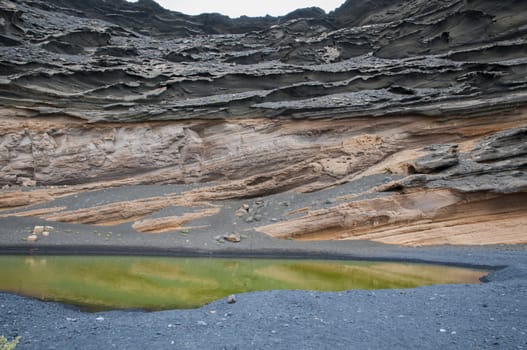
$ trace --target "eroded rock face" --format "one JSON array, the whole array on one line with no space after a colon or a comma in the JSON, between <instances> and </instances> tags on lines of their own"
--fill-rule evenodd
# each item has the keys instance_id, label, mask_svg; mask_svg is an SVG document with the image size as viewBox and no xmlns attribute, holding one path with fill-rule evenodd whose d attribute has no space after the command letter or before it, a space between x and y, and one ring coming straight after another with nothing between
<instances>
[{"instance_id":1,"label":"eroded rock face","mask_svg":"<svg viewBox=\"0 0 527 350\"><path fill-rule=\"evenodd\" d=\"M151 1L141 1L137 3L93 1L5 1L1 3L4 35L18 44L1 46L0 105L10 109L9 115L30 116L61 114L92 121L138 121L282 116L305 118L373 116L416 113L430 115L486 113L510 108L526 102L525 75L525 16L511 14L524 13L527 5L521 1L433 1L389 2L349 1L333 13L326 15L314 10L299 11L283 18L238 19L232 20L214 15L192 17L164 10Z\"/></svg>"},{"instance_id":2,"label":"eroded rock face","mask_svg":"<svg viewBox=\"0 0 527 350\"><path fill-rule=\"evenodd\" d=\"M243 220L244 228L283 238L314 239L368 239L410 245L456 243L470 244L525 243L523 229L527 215L527 70L526 3L518 0L497 1L425 0L403 1L348 1L329 15L316 8L298 10L284 17L230 19L213 13L194 17L166 10L150 1L0 0L0 187L0 209L14 209L1 216L33 216L53 221L91 225L130 224L130 228L146 233L169 232L188 226L212 230L211 222ZM153 184L197 184L188 191L70 209L53 201L61 197L120 186ZM240 215L223 207L223 201L263 197L257 211ZM287 193L296 193L300 199L290 207L278 200ZM174 215L164 211L175 206L190 208ZM220 236L237 230L226 226ZM334 189L342 189L340 195L328 195ZM322 195L324 206L312 198Z\"/></svg>"}]
</instances>

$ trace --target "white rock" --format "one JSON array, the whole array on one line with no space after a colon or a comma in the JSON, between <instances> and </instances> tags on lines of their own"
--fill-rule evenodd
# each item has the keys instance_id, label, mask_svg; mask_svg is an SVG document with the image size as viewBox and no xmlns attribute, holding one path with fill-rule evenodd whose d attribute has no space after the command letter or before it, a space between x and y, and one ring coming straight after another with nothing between
<instances>
[{"instance_id":1,"label":"white rock","mask_svg":"<svg viewBox=\"0 0 527 350\"><path fill-rule=\"evenodd\" d=\"M39 235L37 234L42 234L45 230L44 231L44 226L34 226L33 233L34 234Z\"/></svg>"},{"instance_id":2,"label":"white rock","mask_svg":"<svg viewBox=\"0 0 527 350\"><path fill-rule=\"evenodd\" d=\"M45 226L44 229L44 231L50 232L54 231L54 227L52 226Z\"/></svg>"},{"instance_id":3,"label":"white rock","mask_svg":"<svg viewBox=\"0 0 527 350\"><path fill-rule=\"evenodd\" d=\"M239 243L241 240L241 239L240 235L236 234L233 233L233 234L224 235L223 238L228 241L231 242L235 243Z\"/></svg>"},{"instance_id":4,"label":"white rock","mask_svg":"<svg viewBox=\"0 0 527 350\"><path fill-rule=\"evenodd\" d=\"M35 187L36 185L36 181L26 177L18 177L17 182L23 186L24 187Z\"/></svg>"},{"instance_id":5,"label":"white rock","mask_svg":"<svg viewBox=\"0 0 527 350\"><path fill-rule=\"evenodd\" d=\"M104 321L104 317L100 317L102 316L98 317L95 319L98 321Z\"/></svg>"},{"instance_id":6,"label":"white rock","mask_svg":"<svg viewBox=\"0 0 527 350\"><path fill-rule=\"evenodd\" d=\"M38 236L36 235L30 235L27 237L27 241L32 242L36 241L38 240Z\"/></svg>"},{"instance_id":7,"label":"white rock","mask_svg":"<svg viewBox=\"0 0 527 350\"><path fill-rule=\"evenodd\" d=\"M42 236L47 237L49 236L50 232L46 231L45 230L42 234Z\"/></svg>"},{"instance_id":8,"label":"white rock","mask_svg":"<svg viewBox=\"0 0 527 350\"><path fill-rule=\"evenodd\" d=\"M238 209L235 213L235 214L237 217L241 217L247 214L247 211L244 209Z\"/></svg>"}]
</instances>

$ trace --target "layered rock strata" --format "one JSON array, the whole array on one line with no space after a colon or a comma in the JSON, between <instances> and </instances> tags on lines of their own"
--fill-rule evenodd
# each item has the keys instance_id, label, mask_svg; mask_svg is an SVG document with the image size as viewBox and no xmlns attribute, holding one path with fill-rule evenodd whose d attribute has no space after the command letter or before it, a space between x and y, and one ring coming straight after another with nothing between
<instances>
[{"instance_id":1,"label":"layered rock strata","mask_svg":"<svg viewBox=\"0 0 527 350\"><path fill-rule=\"evenodd\" d=\"M375 1L348 1L329 15L318 9L302 9L282 18L230 19L217 15L188 16L168 11L149 1L126 2L0 0L0 185L0 217L31 216L53 221L91 225L129 224L132 231L171 233L186 227L211 231L211 223L222 219L224 231L255 230L277 238L312 239L369 239L395 245L527 243L525 232L527 213L527 50L526 17L520 15L527 5L520 1ZM190 184L193 188L151 196L143 194L134 199L72 208L59 204L61 198L119 186ZM283 206L280 198L294 192L296 202ZM184 208L174 215L170 208Z\"/></svg>"}]
</instances>

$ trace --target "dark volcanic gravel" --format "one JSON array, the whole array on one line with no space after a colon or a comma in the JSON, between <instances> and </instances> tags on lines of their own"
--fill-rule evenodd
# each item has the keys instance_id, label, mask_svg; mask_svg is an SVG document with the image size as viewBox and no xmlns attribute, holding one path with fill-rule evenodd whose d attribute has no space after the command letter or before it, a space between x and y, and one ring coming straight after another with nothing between
<instances>
[{"instance_id":1,"label":"dark volcanic gravel","mask_svg":"<svg viewBox=\"0 0 527 350\"><path fill-rule=\"evenodd\" d=\"M479 285L444 285L404 290L355 291L328 293L301 291L279 291L261 292L238 295L236 304L228 304L226 300L220 300L199 309L166 311L149 313L140 311L118 311L98 313L83 313L74 308L52 303L45 303L9 294L0 294L0 333L10 338L19 335L23 338L16 349L268 349L527 349L527 263L525 247L498 247L494 248L456 248L414 249L412 255L432 260L474 264L479 261L488 265L508 265L507 268L492 273L488 278L490 282Z\"/></svg>"}]
</instances>

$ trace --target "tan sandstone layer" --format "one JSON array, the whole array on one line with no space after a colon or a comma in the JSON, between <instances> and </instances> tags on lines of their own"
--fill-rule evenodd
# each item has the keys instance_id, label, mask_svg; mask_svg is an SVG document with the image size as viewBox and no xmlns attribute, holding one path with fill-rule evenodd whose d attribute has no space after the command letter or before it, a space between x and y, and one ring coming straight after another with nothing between
<instances>
[{"instance_id":1,"label":"tan sandstone layer","mask_svg":"<svg viewBox=\"0 0 527 350\"><path fill-rule=\"evenodd\" d=\"M253 224L257 230L274 237L302 239L365 239L403 245L526 243L527 196L521 186L513 190L488 189L489 179L482 177L497 172L487 166L488 161L474 162L487 138L519 129L511 138L521 145L525 140L520 128L527 125L527 109L518 109L498 114L471 118L461 117L430 118L415 116L364 118L341 120L324 119L295 121L278 119L120 123L91 123L62 117L43 119L0 117L0 178L5 182L35 181L38 187L22 189L13 188L0 192L0 207L6 212L2 216L36 216L50 221L102 225L130 222L139 232L166 232L176 230L196 219L218 215L223 201L266 196L292 191L300 193L311 192L340 185L376 174L399 177L388 184L377 184L362 192L341 195L333 207L322 209L307 208L293 219L284 211L281 221L270 225ZM178 194L174 193L70 210L64 207L32 208L33 204L44 204L60 197L118 186L169 183L192 183L200 186ZM144 217L174 205L191 207L216 206L177 216L150 218ZM514 152L494 162L518 178L524 163L512 167L501 163L523 156ZM465 189L471 178L460 184L451 179L472 176L475 184L480 182L481 188ZM389 195L368 199L360 199L365 195L385 192ZM449 169L458 169L459 174L448 174ZM444 145L435 149L429 145ZM497 142L505 137L495 136Z\"/></svg>"}]
</instances>

